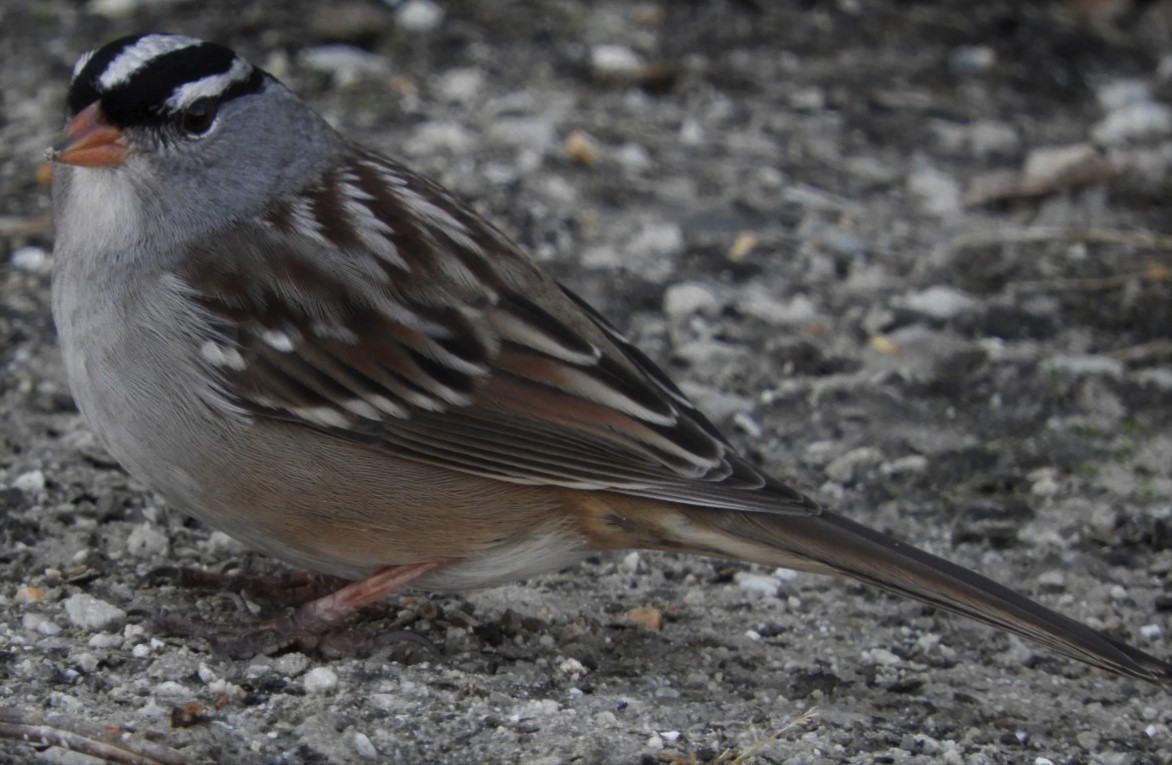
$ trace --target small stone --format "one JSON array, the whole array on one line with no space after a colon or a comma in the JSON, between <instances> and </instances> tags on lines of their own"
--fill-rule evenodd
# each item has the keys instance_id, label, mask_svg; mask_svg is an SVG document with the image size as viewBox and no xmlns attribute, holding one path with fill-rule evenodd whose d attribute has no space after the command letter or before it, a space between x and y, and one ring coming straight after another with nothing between
<instances>
[{"instance_id":1,"label":"small stone","mask_svg":"<svg viewBox=\"0 0 1172 765\"><path fill-rule=\"evenodd\" d=\"M364 733L357 731L352 735L351 744L356 753L362 758L368 760L379 760L380 756L378 751L368 736Z\"/></svg>"},{"instance_id":2,"label":"small stone","mask_svg":"<svg viewBox=\"0 0 1172 765\"><path fill-rule=\"evenodd\" d=\"M398 26L404 30L421 33L432 31L440 26L444 17L444 11L439 5L431 0L409 0L399 4L395 12L395 19Z\"/></svg>"},{"instance_id":3,"label":"small stone","mask_svg":"<svg viewBox=\"0 0 1172 765\"><path fill-rule=\"evenodd\" d=\"M573 658L567 658L558 664L558 670L560 673L575 679L582 676L588 672L587 668L578 660Z\"/></svg>"},{"instance_id":4,"label":"small stone","mask_svg":"<svg viewBox=\"0 0 1172 765\"><path fill-rule=\"evenodd\" d=\"M126 617L126 612L115 606L85 593L78 593L71 596L64 601L64 608L72 624L80 628L97 631L102 630L122 622Z\"/></svg>"},{"instance_id":5,"label":"small stone","mask_svg":"<svg viewBox=\"0 0 1172 765\"><path fill-rule=\"evenodd\" d=\"M681 282L668 287L664 295L664 312L670 319L680 319L695 314L714 316L719 308L719 300L708 286L699 282Z\"/></svg>"},{"instance_id":6,"label":"small stone","mask_svg":"<svg viewBox=\"0 0 1172 765\"><path fill-rule=\"evenodd\" d=\"M637 551L630 551L619 560L618 567L620 571L629 574L633 574L638 572L641 559L641 554Z\"/></svg>"},{"instance_id":7,"label":"small stone","mask_svg":"<svg viewBox=\"0 0 1172 765\"><path fill-rule=\"evenodd\" d=\"M190 699L193 694L190 690L180 683L175 681L164 681L156 685L154 689L153 695L158 698L169 699Z\"/></svg>"},{"instance_id":8,"label":"small stone","mask_svg":"<svg viewBox=\"0 0 1172 765\"><path fill-rule=\"evenodd\" d=\"M683 231L679 225L670 222L646 223L633 238L627 243L627 249L632 257L661 257L675 254L683 250L684 244Z\"/></svg>"},{"instance_id":9,"label":"small stone","mask_svg":"<svg viewBox=\"0 0 1172 765\"><path fill-rule=\"evenodd\" d=\"M863 659L866 663L888 666L894 666L902 663L902 659L891 651L883 648L874 648L864 652Z\"/></svg>"},{"instance_id":10,"label":"small stone","mask_svg":"<svg viewBox=\"0 0 1172 765\"><path fill-rule=\"evenodd\" d=\"M47 273L52 269L52 262L46 250L35 246L26 246L15 250L10 257L10 262L14 268L27 272L40 274Z\"/></svg>"},{"instance_id":11,"label":"small stone","mask_svg":"<svg viewBox=\"0 0 1172 765\"><path fill-rule=\"evenodd\" d=\"M276 657L273 661L273 670L277 673L287 678L295 677L306 671L310 663L309 659L305 654L299 653L291 653Z\"/></svg>"},{"instance_id":12,"label":"small stone","mask_svg":"<svg viewBox=\"0 0 1172 765\"><path fill-rule=\"evenodd\" d=\"M39 469L26 472L13 479L12 486L26 493L37 494L42 493L46 485L46 478L44 473Z\"/></svg>"},{"instance_id":13,"label":"small stone","mask_svg":"<svg viewBox=\"0 0 1172 765\"><path fill-rule=\"evenodd\" d=\"M121 635L105 632L101 632L91 636L87 642L88 647L101 650L107 650L119 647L123 644L123 639Z\"/></svg>"},{"instance_id":14,"label":"small stone","mask_svg":"<svg viewBox=\"0 0 1172 765\"><path fill-rule=\"evenodd\" d=\"M130 554L139 557L156 557L166 554L169 542L168 538L151 523L143 523L134 528L127 537L127 549Z\"/></svg>"},{"instance_id":15,"label":"small stone","mask_svg":"<svg viewBox=\"0 0 1172 765\"><path fill-rule=\"evenodd\" d=\"M1121 360L1101 355L1071 355L1055 356L1045 360L1042 366L1045 370L1063 373L1073 377L1103 376L1118 380L1123 378L1125 370L1124 364Z\"/></svg>"},{"instance_id":16,"label":"small stone","mask_svg":"<svg viewBox=\"0 0 1172 765\"><path fill-rule=\"evenodd\" d=\"M745 591L771 596L776 595L780 584L778 579L773 576L748 572L737 572L734 577L736 584Z\"/></svg>"},{"instance_id":17,"label":"small stone","mask_svg":"<svg viewBox=\"0 0 1172 765\"><path fill-rule=\"evenodd\" d=\"M1150 624L1139 627L1139 630L1141 635L1146 639L1154 642L1162 635L1162 628L1157 624Z\"/></svg>"},{"instance_id":18,"label":"small stone","mask_svg":"<svg viewBox=\"0 0 1172 765\"><path fill-rule=\"evenodd\" d=\"M879 471L882 475L891 476L920 473L926 472L928 466L928 462L927 458L921 455L908 455L884 463L879 467Z\"/></svg>"},{"instance_id":19,"label":"small stone","mask_svg":"<svg viewBox=\"0 0 1172 765\"><path fill-rule=\"evenodd\" d=\"M22 616L22 627L26 630L47 636L53 636L61 633L61 628L49 618L42 614L29 613Z\"/></svg>"},{"instance_id":20,"label":"small stone","mask_svg":"<svg viewBox=\"0 0 1172 765\"><path fill-rule=\"evenodd\" d=\"M462 67L449 70L440 76L436 84L436 90L443 98L456 103L465 103L472 102L484 92L485 75L481 69L473 67Z\"/></svg>"},{"instance_id":21,"label":"small stone","mask_svg":"<svg viewBox=\"0 0 1172 765\"><path fill-rule=\"evenodd\" d=\"M339 684L338 674L328 667L315 667L307 672L302 680L305 691L310 694L321 694L333 692Z\"/></svg>"},{"instance_id":22,"label":"small stone","mask_svg":"<svg viewBox=\"0 0 1172 765\"><path fill-rule=\"evenodd\" d=\"M1172 134L1172 109L1162 104L1148 101L1131 104L1111 112L1092 129L1092 136L1098 144L1114 146L1142 140L1160 139Z\"/></svg>"},{"instance_id":23,"label":"small stone","mask_svg":"<svg viewBox=\"0 0 1172 765\"><path fill-rule=\"evenodd\" d=\"M453 121L435 120L422 123L415 127L414 132L403 142L403 151L410 156L427 156L448 153L456 156L465 152L473 145L473 136L461 125Z\"/></svg>"},{"instance_id":24,"label":"small stone","mask_svg":"<svg viewBox=\"0 0 1172 765\"><path fill-rule=\"evenodd\" d=\"M957 47L950 58L950 63L953 70L959 74L970 75L980 74L990 69L996 62L997 57L994 49L987 46L966 46Z\"/></svg>"},{"instance_id":25,"label":"small stone","mask_svg":"<svg viewBox=\"0 0 1172 765\"><path fill-rule=\"evenodd\" d=\"M594 138L584 131L575 130L568 135L564 143L564 152L569 159L583 165L593 165L598 159L598 145Z\"/></svg>"},{"instance_id":26,"label":"small stone","mask_svg":"<svg viewBox=\"0 0 1172 765\"><path fill-rule=\"evenodd\" d=\"M843 484L850 483L862 479L872 469L882 463L882 453L875 447L861 447L850 451L831 462L825 469L825 473L830 479Z\"/></svg>"},{"instance_id":27,"label":"small stone","mask_svg":"<svg viewBox=\"0 0 1172 765\"><path fill-rule=\"evenodd\" d=\"M922 210L929 214L941 217L949 216L959 213L963 208L963 198L960 186L955 178L929 165L923 160L914 163L914 167L907 180L908 190L915 199Z\"/></svg>"},{"instance_id":28,"label":"small stone","mask_svg":"<svg viewBox=\"0 0 1172 765\"><path fill-rule=\"evenodd\" d=\"M46 596L46 592L43 588L29 586L25 586L18 589L13 598L14 603L21 605L25 605L42 602Z\"/></svg>"},{"instance_id":29,"label":"small stone","mask_svg":"<svg viewBox=\"0 0 1172 765\"><path fill-rule=\"evenodd\" d=\"M911 311L939 321L946 321L973 310L977 307L978 301L963 291L943 285L934 285L922 291L905 295L902 301L904 307Z\"/></svg>"},{"instance_id":30,"label":"small stone","mask_svg":"<svg viewBox=\"0 0 1172 765\"><path fill-rule=\"evenodd\" d=\"M556 130L553 122L543 117L529 116L506 116L496 120L489 126L488 137L493 141L500 144L542 152L556 144Z\"/></svg>"},{"instance_id":31,"label":"small stone","mask_svg":"<svg viewBox=\"0 0 1172 765\"><path fill-rule=\"evenodd\" d=\"M640 75L644 67L641 57L634 51L626 46L614 44L595 45L591 50L591 65L595 73L601 77L619 79L635 79Z\"/></svg>"},{"instance_id":32,"label":"small stone","mask_svg":"<svg viewBox=\"0 0 1172 765\"><path fill-rule=\"evenodd\" d=\"M656 631L662 630L664 621L662 611L653 607L637 607L628 610L621 617L621 621L641 628Z\"/></svg>"},{"instance_id":33,"label":"small stone","mask_svg":"<svg viewBox=\"0 0 1172 765\"><path fill-rule=\"evenodd\" d=\"M331 75L339 85L344 86L351 84L365 76L374 76L387 75L391 70L390 62L381 56L353 46L337 44L313 47L301 52L301 61L307 68Z\"/></svg>"},{"instance_id":34,"label":"small stone","mask_svg":"<svg viewBox=\"0 0 1172 765\"><path fill-rule=\"evenodd\" d=\"M1136 103L1150 102L1152 98L1151 90L1144 81L1133 79L1121 79L1106 83L1096 90L1095 95L1100 107L1106 112L1114 111Z\"/></svg>"},{"instance_id":35,"label":"small stone","mask_svg":"<svg viewBox=\"0 0 1172 765\"><path fill-rule=\"evenodd\" d=\"M637 173L647 170L652 164L652 159L648 150L639 144L628 142L617 148L612 154L613 159L625 170L630 173Z\"/></svg>"}]
</instances>

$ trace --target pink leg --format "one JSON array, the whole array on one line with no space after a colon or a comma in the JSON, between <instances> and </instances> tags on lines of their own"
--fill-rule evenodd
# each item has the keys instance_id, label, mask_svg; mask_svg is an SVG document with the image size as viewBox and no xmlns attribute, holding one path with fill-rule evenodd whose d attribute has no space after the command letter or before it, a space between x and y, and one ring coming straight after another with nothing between
<instances>
[{"instance_id":1,"label":"pink leg","mask_svg":"<svg viewBox=\"0 0 1172 765\"><path fill-rule=\"evenodd\" d=\"M318 647L331 629L363 608L374 603L420 576L446 562L442 560L383 568L363 579L351 582L331 593L302 604L290 615L262 621L248 621L231 625L203 624L164 614L159 621L162 628L172 634L207 638L216 650L237 657L245 658L260 653L271 653L294 644L308 650ZM398 638L429 644L425 639L411 633L401 633ZM382 642L396 637L384 635Z\"/></svg>"}]
</instances>

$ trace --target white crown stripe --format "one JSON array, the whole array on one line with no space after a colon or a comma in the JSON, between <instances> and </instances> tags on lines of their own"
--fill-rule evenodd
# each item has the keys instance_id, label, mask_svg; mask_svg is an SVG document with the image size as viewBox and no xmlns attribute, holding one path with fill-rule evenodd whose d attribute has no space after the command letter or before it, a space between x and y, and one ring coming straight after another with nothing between
<instances>
[{"instance_id":1,"label":"white crown stripe","mask_svg":"<svg viewBox=\"0 0 1172 765\"><path fill-rule=\"evenodd\" d=\"M83 54L79 59L75 65L72 72L72 78L76 79L77 77L93 57L96 51L94 49Z\"/></svg>"},{"instance_id":2,"label":"white crown stripe","mask_svg":"<svg viewBox=\"0 0 1172 765\"><path fill-rule=\"evenodd\" d=\"M225 92L233 85L247 80L253 74L253 67L242 59L236 58L228 72L208 76L177 88L164 104L172 111L182 110L200 98L218 96Z\"/></svg>"},{"instance_id":3,"label":"white crown stripe","mask_svg":"<svg viewBox=\"0 0 1172 765\"><path fill-rule=\"evenodd\" d=\"M184 36L164 35L147 35L138 40L135 44L124 50L110 62L99 79L101 90L108 91L127 82L138 72L156 58L169 53L202 44L200 40Z\"/></svg>"}]
</instances>

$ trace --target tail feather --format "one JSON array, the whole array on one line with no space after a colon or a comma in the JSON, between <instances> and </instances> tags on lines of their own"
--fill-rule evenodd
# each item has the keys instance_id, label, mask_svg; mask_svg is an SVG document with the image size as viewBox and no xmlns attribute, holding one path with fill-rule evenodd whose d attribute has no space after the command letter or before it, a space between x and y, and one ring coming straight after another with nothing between
<instances>
[{"instance_id":1,"label":"tail feather","mask_svg":"<svg viewBox=\"0 0 1172 765\"><path fill-rule=\"evenodd\" d=\"M1050 647L1055 652L1113 672L1160 684L1172 684L1172 665L1045 607L981 575L837 515L825 512L808 516L753 513L717 512L681 507L673 522L666 524L674 537L663 547L823 573L838 574L957 613ZM660 516L659 529L666 528Z\"/></svg>"}]
</instances>

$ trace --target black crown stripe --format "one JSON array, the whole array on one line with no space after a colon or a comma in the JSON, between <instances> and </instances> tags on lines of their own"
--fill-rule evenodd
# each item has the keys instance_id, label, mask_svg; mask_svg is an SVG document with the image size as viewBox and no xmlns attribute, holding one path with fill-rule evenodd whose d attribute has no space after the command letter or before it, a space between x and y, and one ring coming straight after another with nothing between
<instances>
[{"instance_id":1,"label":"black crown stripe","mask_svg":"<svg viewBox=\"0 0 1172 765\"><path fill-rule=\"evenodd\" d=\"M143 37L139 35L114 41L98 51L74 80L69 93L68 104L71 116L100 98L105 115L115 124L122 127L160 121L168 116L167 100L182 87L210 76L224 74L230 70L238 56L230 49L213 43L204 42L162 54L146 62L108 90L103 90L99 83L102 75L118 55ZM219 97L224 100L257 91L263 86L264 74L252 67L251 77L232 83Z\"/></svg>"}]
</instances>

